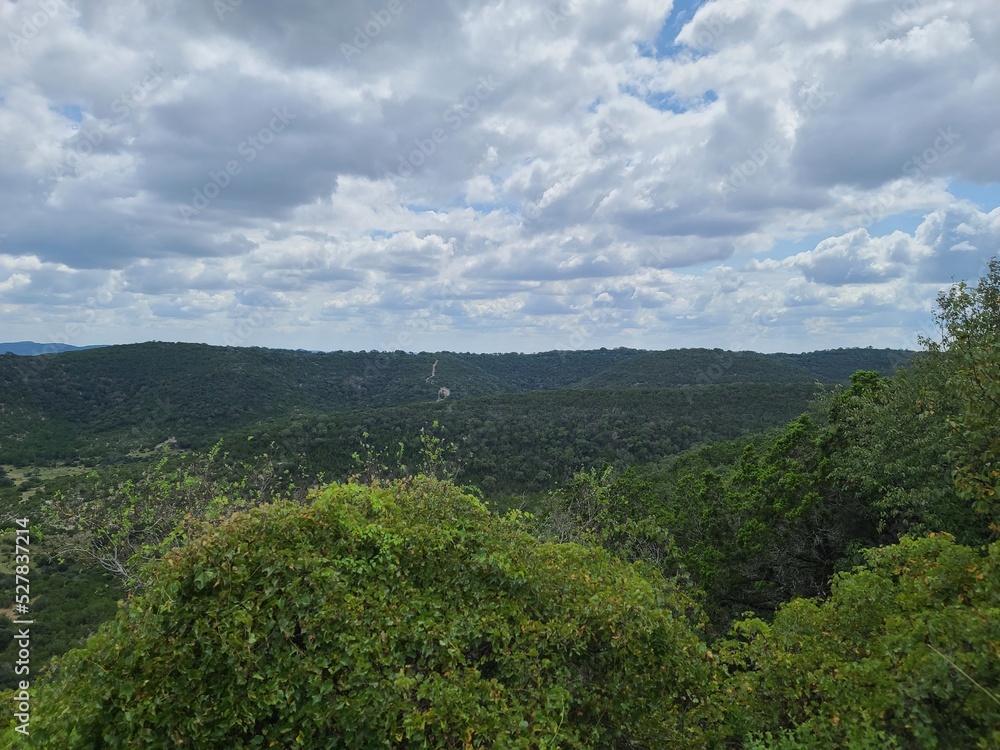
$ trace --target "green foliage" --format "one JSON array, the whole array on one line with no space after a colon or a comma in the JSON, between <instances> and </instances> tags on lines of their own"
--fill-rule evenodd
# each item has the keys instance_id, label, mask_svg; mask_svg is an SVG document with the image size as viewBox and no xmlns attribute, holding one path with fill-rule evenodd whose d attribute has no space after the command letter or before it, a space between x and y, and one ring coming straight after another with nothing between
<instances>
[{"instance_id":1,"label":"green foliage","mask_svg":"<svg viewBox=\"0 0 1000 750\"><path fill-rule=\"evenodd\" d=\"M405 442L398 442L391 453L374 445L368 432L363 432L361 438L361 451L351 455L359 471L349 477L350 481L373 485L384 482L421 475L433 477L441 480L454 481L462 471L462 461L459 446L447 440L439 423L436 419L429 427L420 427L416 453L407 452ZM414 455L416 465L409 467L405 462L406 455Z\"/></svg>"},{"instance_id":2,"label":"green foliage","mask_svg":"<svg viewBox=\"0 0 1000 750\"><path fill-rule=\"evenodd\" d=\"M724 631L731 620L748 610L762 614L772 613L781 603L794 596L814 596L826 592L830 576L849 561L858 547L877 536L866 509L850 493L844 493L830 480L829 427L804 414L780 431L743 443L696 450L671 461L665 468L628 471L605 492L606 501L615 508L604 517L624 514L628 522L615 517L610 529L628 530L626 546L667 574L688 577L703 594L705 606L716 626ZM624 545L606 530L594 540L617 552Z\"/></svg>"},{"instance_id":3,"label":"green foliage","mask_svg":"<svg viewBox=\"0 0 1000 750\"><path fill-rule=\"evenodd\" d=\"M119 575L133 593L117 617L82 649L54 662L36 697L32 743L40 747L495 747L987 748L1000 746L1000 542L977 552L1000 534L1000 260L975 285L960 284L938 298L943 339L893 373L909 353L869 350L763 355L715 350L556 352L533 355L309 353L155 344L37 358L0 357L0 444L8 460L124 460L124 452L177 436L179 446L208 445L225 429L240 439L207 452L73 478L71 468L0 471L0 500L7 515L51 507L50 525L31 534L45 552L54 541ZM41 554L39 659L74 645L107 613L111 589L73 562ZM474 497L545 491L561 485L539 502L537 517L492 514ZM302 488L323 475L354 482L329 486L305 505ZM843 381L851 371L850 386L827 392L802 415L818 381ZM709 651L700 637L705 611L716 634L734 630ZM11 659L11 624L0 617L0 662ZM456 476L485 491L457 489Z\"/></svg>"},{"instance_id":4,"label":"green foliage","mask_svg":"<svg viewBox=\"0 0 1000 750\"><path fill-rule=\"evenodd\" d=\"M730 438L780 424L800 414L816 391L813 384L750 383L639 391L565 390L494 396L316 417L281 420L259 426L253 431L259 440L279 446L276 457L304 478L323 471L331 478L344 479L359 470L353 452L364 462L373 457L375 466L420 465L420 431L436 421L447 440L459 449L449 460L461 465L461 481L477 486L492 496L548 491L570 480L576 472L609 464L623 471L627 466L651 462L701 443ZM395 448L384 450L390 455L376 456L379 451L356 448L362 441L372 447L405 445L399 456ZM237 432L227 444L247 458L253 446L242 445Z\"/></svg>"},{"instance_id":5,"label":"green foliage","mask_svg":"<svg viewBox=\"0 0 1000 750\"><path fill-rule=\"evenodd\" d=\"M955 434L955 445L951 454L955 462L955 483L959 495L992 522L996 531L1000 531L1000 405L1000 259L992 258L985 275L974 285L960 283L938 297L938 321L944 333L942 343L931 350L942 355L949 364L949 384L963 407L948 421Z\"/></svg>"},{"instance_id":6,"label":"green foliage","mask_svg":"<svg viewBox=\"0 0 1000 750\"><path fill-rule=\"evenodd\" d=\"M773 359L790 364L808 371L821 381L829 383L847 383L853 374L859 370L874 371L885 377L891 376L912 364L914 353L906 350L865 348L846 348L803 353L787 354L783 353L770 355Z\"/></svg>"},{"instance_id":7,"label":"green foliage","mask_svg":"<svg viewBox=\"0 0 1000 750\"><path fill-rule=\"evenodd\" d=\"M831 594L825 601L799 599L782 607L771 624L751 619L735 625L736 639L720 645L720 661L731 672L726 684L728 740L763 750L848 747L858 750L892 748L994 748L1000 745L1000 542L990 546L987 556L957 544L946 534L904 539L899 545L866 552L867 565L835 578Z\"/></svg>"},{"instance_id":8,"label":"green foliage","mask_svg":"<svg viewBox=\"0 0 1000 750\"><path fill-rule=\"evenodd\" d=\"M746 352L729 352L718 349L683 349L663 352L646 352L609 368L583 381L580 385L591 388L614 388L618 389L639 388L647 389L668 387L758 382L811 383L816 380L815 376L805 370L774 360L768 355Z\"/></svg>"},{"instance_id":9,"label":"green foliage","mask_svg":"<svg viewBox=\"0 0 1000 750\"><path fill-rule=\"evenodd\" d=\"M653 353L625 349L529 354L477 354L381 352L340 352L322 353L153 342L31 357L0 356L0 463L35 464L56 461L124 462L134 451L149 451L174 439L178 448L209 448L223 433L248 428L261 421L304 414L339 413L445 400L446 405L467 398L569 388L633 388L637 381L648 381L644 387L758 382L807 384L829 376L831 359L844 360L844 352L814 353L808 363L815 371L779 359L798 355L762 355L693 349ZM846 358L878 368L879 363L866 350L856 350Z\"/></svg>"},{"instance_id":10,"label":"green foliage","mask_svg":"<svg viewBox=\"0 0 1000 750\"><path fill-rule=\"evenodd\" d=\"M59 554L70 555L97 565L113 576L129 591L143 587L145 566L185 540L193 524L218 521L237 511L295 493L296 488L274 465L267 454L232 465L219 442L203 456L187 456L172 460L166 456L154 466L137 474L133 472L90 473L87 483L76 485L70 493L57 492L46 509L48 523L57 534L52 543Z\"/></svg>"},{"instance_id":11,"label":"green foliage","mask_svg":"<svg viewBox=\"0 0 1000 750\"><path fill-rule=\"evenodd\" d=\"M540 544L524 532L518 517L498 518L454 486L419 476L407 482L376 486L336 485L324 489L309 506L285 502L235 515L168 554L156 568L153 581L84 649L62 657L36 692L30 746L51 748L186 747L447 748L632 748L697 747L705 744L699 704L712 678L710 655L684 616L693 603L659 577L644 578L603 551L570 544Z\"/></svg>"},{"instance_id":12,"label":"green foliage","mask_svg":"<svg viewBox=\"0 0 1000 750\"><path fill-rule=\"evenodd\" d=\"M261 420L301 413L339 412L436 400L441 385L446 385L455 399L503 391L497 380L456 357L398 352L344 352L318 353L151 342L32 357L0 356L0 391L5 409L0 410L0 462L27 463L73 460L124 460L131 450L150 450L174 437L179 448L209 448L224 432L253 425ZM436 361L437 378L429 378Z\"/></svg>"},{"instance_id":13,"label":"green foliage","mask_svg":"<svg viewBox=\"0 0 1000 750\"><path fill-rule=\"evenodd\" d=\"M845 382L853 372L862 367L868 367L888 374L907 361L910 353L891 350L850 349L815 352L808 354L761 354L753 352L732 352L719 349L681 349L661 352L641 352L577 383L577 387L629 389L741 383L812 383L818 381L833 383Z\"/></svg>"},{"instance_id":14,"label":"green foliage","mask_svg":"<svg viewBox=\"0 0 1000 750\"><path fill-rule=\"evenodd\" d=\"M118 601L123 595L122 590L111 577L75 561L56 558L43 554L33 554L30 581L32 623L31 630L31 656L33 669L37 669L50 658L82 645L100 624L114 616ZM21 626L14 625L9 617L0 614L0 689L12 689L20 678L14 673L19 647L13 636ZM0 590L11 596L15 591L15 577L13 573L0 573ZM5 560L14 560L14 541L5 539L0 551Z\"/></svg>"},{"instance_id":15,"label":"green foliage","mask_svg":"<svg viewBox=\"0 0 1000 750\"><path fill-rule=\"evenodd\" d=\"M933 531L952 532L962 543L979 544L988 540L986 525L958 495L952 478L953 462L951 455L953 436L948 424L948 415L957 409L957 401L946 387L947 367L943 357L932 354L915 359L908 369L887 380L870 373L860 372L853 378L851 388L831 397L828 402L830 421L835 431L830 441L831 477L844 493L854 496L868 511L876 523L882 539L891 542L906 534L922 534Z\"/></svg>"},{"instance_id":16,"label":"green foliage","mask_svg":"<svg viewBox=\"0 0 1000 750\"><path fill-rule=\"evenodd\" d=\"M629 361L643 353L638 350L623 348L608 349L604 348L597 350L561 350L529 354L513 353L462 353L453 355L478 368L499 382L507 392L520 392L569 388L594 375L620 363Z\"/></svg>"},{"instance_id":17,"label":"green foliage","mask_svg":"<svg viewBox=\"0 0 1000 750\"><path fill-rule=\"evenodd\" d=\"M603 547L630 562L641 561L657 567L674 558L669 531L659 519L654 497L648 487L630 471L619 477L615 476L611 467L606 466L599 470L594 469L579 473L565 487L550 494L542 505L535 532L541 537L563 542L568 541Z\"/></svg>"},{"instance_id":18,"label":"green foliage","mask_svg":"<svg viewBox=\"0 0 1000 750\"><path fill-rule=\"evenodd\" d=\"M688 565L698 570L707 590L725 607L771 610L792 596L808 596L822 593L838 559L847 552L848 546L866 533L868 524L856 508L834 501L828 481L825 448L826 429L805 414L768 442L747 447L729 474L719 480L706 475L697 490L704 501L701 511L704 530L700 539L689 538Z\"/></svg>"},{"instance_id":19,"label":"green foliage","mask_svg":"<svg viewBox=\"0 0 1000 750\"><path fill-rule=\"evenodd\" d=\"M723 626L746 608L765 616L788 598L823 594L831 573L855 564L863 547L894 542L904 535L948 531L965 544L985 544L997 534L995 494L1000 487L1000 404L992 390L1000 385L1000 362L995 355L1000 325L1000 263L993 261L990 273L974 287L960 284L939 299L945 340L887 379L870 370L853 374L850 387L822 396L813 408L815 416L796 419L781 434L752 441L739 456L712 461L688 458L637 472L629 487L613 487L605 494L643 507L631 521L659 531L654 559L663 572L689 576L704 593L706 607L716 623ZM596 541L615 549L605 538Z\"/></svg>"},{"instance_id":20,"label":"green foliage","mask_svg":"<svg viewBox=\"0 0 1000 750\"><path fill-rule=\"evenodd\" d=\"M961 282L939 296L936 317L942 329L942 342L924 341L927 351L887 381L871 373L857 373L850 389L829 400L830 419L838 431L831 445L831 477L871 508L882 532L891 540L903 534L945 530L967 544L982 544L1000 533L1000 503L996 499L1000 489L1000 312L1000 261L992 260L985 276L973 285Z\"/></svg>"}]
</instances>

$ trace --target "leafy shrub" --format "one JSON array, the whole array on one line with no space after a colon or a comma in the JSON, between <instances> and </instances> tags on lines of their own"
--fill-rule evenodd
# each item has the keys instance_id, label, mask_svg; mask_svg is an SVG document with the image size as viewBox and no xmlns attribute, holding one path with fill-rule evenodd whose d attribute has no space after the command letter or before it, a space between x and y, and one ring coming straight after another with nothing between
<instances>
[{"instance_id":1,"label":"leafy shrub","mask_svg":"<svg viewBox=\"0 0 1000 750\"><path fill-rule=\"evenodd\" d=\"M694 604L659 577L642 578L634 568L602 551L573 544L540 544L523 531L517 515L500 518L453 485L422 477L407 482L373 486L331 485L308 505L282 502L235 515L195 537L154 566L149 586L126 602L118 617L81 649L56 662L36 699L30 744L49 748L186 747L377 748L583 748L696 747L703 743L697 704L711 678L710 654L689 623Z\"/></svg>"},{"instance_id":2,"label":"leafy shrub","mask_svg":"<svg viewBox=\"0 0 1000 750\"><path fill-rule=\"evenodd\" d=\"M867 566L836 576L831 595L826 601L797 600L782 607L771 625L752 618L735 626L741 638L721 648L721 659L733 673L726 688L731 704L728 719L733 741L755 737L748 747L776 749L849 747L855 750L894 748L1000 748L1000 543L992 544L987 556L957 544L947 535L933 535L920 539L905 539L896 546L866 551Z\"/></svg>"}]
</instances>

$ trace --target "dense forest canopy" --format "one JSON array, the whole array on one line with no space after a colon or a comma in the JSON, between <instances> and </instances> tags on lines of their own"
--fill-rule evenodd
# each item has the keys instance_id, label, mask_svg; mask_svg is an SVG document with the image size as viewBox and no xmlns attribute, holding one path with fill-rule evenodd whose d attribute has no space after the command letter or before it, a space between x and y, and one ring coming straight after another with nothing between
<instances>
[{"instance_id":1,"label":"dense forest canopy","mask_svg":"<svg viewBox=\"0 0 1000 750\"><path fill-rule=\"evenodd\" d=\"M148 450L171 439L181 448L205 449L225 434L270 420L353 413L352 422L364 421L369 410L445 402L449 405L472 398L559 391L579 404L589 404L589 390L646 390L682 386L696 389L725 384L774 384L779 386L844 383L857 368L889 374L908 360L912 353L893 350L849 349L798 355L767 355L691 349L655 353L626 349L528 354L477 354L381 352L338 352L322 353L151 342L32 357L0 355L0 463L25 465L59 461L83 461L93 464L121 460L135 450ZM600 404L587 417L591 419L604 410Z\"/></svg>"}]
</instances>

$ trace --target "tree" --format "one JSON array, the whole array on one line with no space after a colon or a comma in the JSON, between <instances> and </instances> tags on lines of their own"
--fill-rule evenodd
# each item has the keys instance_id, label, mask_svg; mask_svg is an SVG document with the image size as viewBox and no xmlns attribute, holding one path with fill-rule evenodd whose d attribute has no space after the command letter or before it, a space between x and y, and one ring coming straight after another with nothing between
<instances>
[{"instance_id":1,"label":"tree","mask_svg":"<svg viewBox=\"0 0 1000 750\"><path fill-rule=\"evenodd\" d=\"M618 477L610 466L606 465L601 470L579 471L566 486L552 493L543 501L536 531L543 538L601 546L630 562L641 561L660 567L672 558L670 534L658 514L657 500L649 484L629 471Z\"/></svg>"},{"instance_id":2,"label":"tree","mask_svg":"<svg viewBox=\"0 0 1000 750\"><path fill-rule=\"evenodd\" d=\"M59 554L71 556L99 566L116 577L126 590L136 591L144 585L144 569L148 564L185 540L191 528L199 522L218 521L238 510L295 494L295 487L266 454L231 466L220 442L202 456L188 456L172 462L167 456L137 476L92 473L90 487L80 487L68 494L58 493L48 510L48 521L55 530L54 546Z\"/></svg>"},{"instance_id":3,"label":"tree","mask_svg":"<svg viewBox=\"0 0 1000 750\"><path fill-rule=\"evenodd\" d=\"M964 544L977 545L989 540L982 519L958 496L952 476L954 463L950 455L954 440L948 417L959 412L960 402L948 386L949 364L940 354L932 353L913 359L908 368L887 379L862 370L853 376L851 388L831 395L826 403L833 432L828 447L831 482L875 522L878 533L866 542L892 544L908 533L951 532Z\"/></svg>"},{"instance_id":4,"label":"tree","mask_svg":"<svg viewBox=\"0 0 1000 750\"><path fill-rule=\"evenodd\" d=\"M154 566L152 579L84 649L66 655L55 665L34 699L30 744L50 748L132 747L433 748L647 748L704 746L699 701L711 677L710 654L684 615L694 604L659 576L645 577L602 550L571 544L540 544L525 532L517 515L500 518L454 485L418 477L390 484L328 486L306 505L286 501L236 514L216 526L209 526Z\"/></svg>"},{"instance_id":5,"label":"tree","mask_svg":"<svg viewBox=\"0 0 1000 750\"><path fill-rule=\"evenodd\" d=\"M866 551L867 565L837 576L827 600L798 599L782 606L771 625L755 618L741 622L733 629L737 637L719 646L719 658L730 674L723 689L729 700L727 740L757 750L848 747L860 750L891 748L995 748L1000 746L1000 659L996 658L1000 634L1000 543L993 543L986 555L955 543L949 535L931 535L920 539L908 538L891 547Z\"/></svg>"},{"instance_id":6,"label":"tree","mask_svg":"<svg viewBox=\"0 0 1000 750\"><path fill-rule=\"evenodd\" d=\"M942 341L938 344L930 343L932 352L942 354L950 364L951 374L948 383L961 401L962 409L949 420L956 438L952 456L955 462L954 480L958 493L993 524L993 532L1000 532L1000 445L1000 260L995 257L989 262L986 274L974 285L961 282L939 296L936 318L942 330Z\"/></svg>"},{"instance_id":7,"label":"tree","mask_svg":"<svg viewBox=\"0 0 1000 750\"><path fill-rule=\"evenodd\" d=\"M676 462L659 474L626 474L604 496L613 501L614 513L605 510L598 518L615 520L600 527L633 531L628 547L634 556L652 559L665 574L689 577L703 591L705 607L714 622L724 633L732 619L749 610L769 614L790 597L825 594L830 576L859 545L873 538L873 523L856 500L830 480L829 427L804 414L783 429L758 437L742 446L728 445L714 457L702 449ZM597 540L614 550L624 546L606 532Z\"/></svg>"}]
</instances>

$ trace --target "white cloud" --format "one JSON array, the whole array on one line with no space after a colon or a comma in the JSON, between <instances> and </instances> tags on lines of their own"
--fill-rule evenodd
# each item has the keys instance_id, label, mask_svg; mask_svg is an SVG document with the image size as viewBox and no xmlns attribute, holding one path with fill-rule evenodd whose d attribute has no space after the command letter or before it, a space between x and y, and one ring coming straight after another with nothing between
<instances>
[{"instance_id":1,"label":"white cloud","mask_svg":"<svg viewBox=\"0 0 1000 750\"><path fill-rule=\"evenodd\" d=\"M468 349L702 345L795 350L837 345L910 345L942 284L976 275L998 246L1000 78L1000 24L991 0L832 0L712 0L698 5L657 0L572 0L550 4L516 0L464 0L449 4L307 3L276 7L247 0L222 12L194 0L38 2L0 2L0 37L25 41L0 45L0 311L11 336L82 343L170 338L312 348L394 348Z\"/></svg>"}]
</instances>

